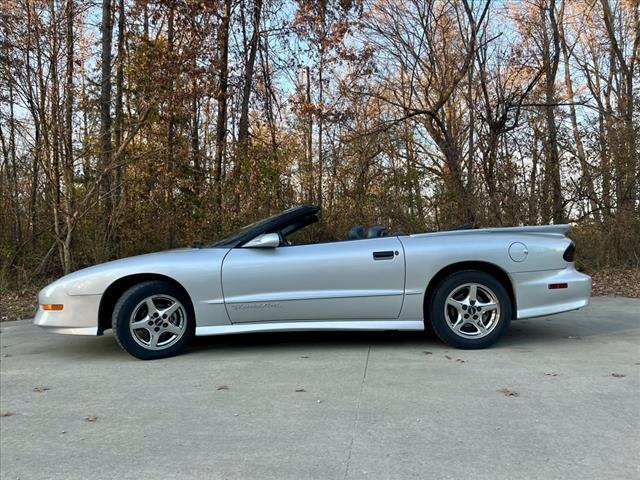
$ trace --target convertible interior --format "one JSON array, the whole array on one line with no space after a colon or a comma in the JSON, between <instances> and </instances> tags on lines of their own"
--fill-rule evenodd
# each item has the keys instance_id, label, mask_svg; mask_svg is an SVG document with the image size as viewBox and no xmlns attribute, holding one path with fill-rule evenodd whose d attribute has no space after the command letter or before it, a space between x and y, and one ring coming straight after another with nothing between
<instances>
[{"instance_id":1,"label":"convertible interior","mask_svg":"<svg viewBox=\"0 0 640 480\"><path fill-rule=\"evenodd\" d=\"M289 245L309 243L321 243L322 240L318 242L316 238L313 242L305 235L294 236L295 233L300 231L308 226L318 222L319 218L317 214L312 214L303 217L296 221L289 224L277 231L281 237L283 246ZM324 241L358 240L391 236L389 231L384 225L374 225L366 228L362 225L355 225L348 230L345 239L327 240ZM401 235L404 233L396 232L396 235Z\"/></svg>"},{"instance_id":2,"label":"convertible interior","mask_svg":"<svg viewBox=\"0 0 640 480\"><path fill-rule=\"evenodd\" d=\"M374 225L366 228L362 225L355 225L349 229L345 237L337 238L329 233L323 225L318 223L320 207L312 205L301 205L284 211L272 216L245 226L229 236L208 246L213 247L237 247L243 245L262 234L271 233L277 233L280 238L280 245L284 246L323 243L341 241L370 239L391 236L407 235L399 231L392 233L383 225ZM194 247L201 248L202 244L198 244Z\"/></svg>"}]
</instances>

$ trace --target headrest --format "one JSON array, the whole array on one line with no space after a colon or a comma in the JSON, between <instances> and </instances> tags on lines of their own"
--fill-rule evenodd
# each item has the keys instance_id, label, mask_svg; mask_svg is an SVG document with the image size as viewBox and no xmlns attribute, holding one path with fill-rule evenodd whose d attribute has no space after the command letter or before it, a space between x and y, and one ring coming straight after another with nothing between
<instances>
[{"instance_id":1,"label":"headrest","mask_svg":"<svg viewBox=\"0 0 640 480\"><path fill-rule=\"evenodd\" d=\"M367 232L367 238L375 238L388 236L389 234L387 230L384 226L380 225L376 225L370 227Z\"/></svg>"},{"instance_id":2,"label":"headrest","mask_svg":"<svg viewBox=\"0 0 640 480\"><path fill-rule=\"evenodd\" d=\"M347 239L350 240L355 240L362 239L366 238L364 227L361 225L354 225L349 231L347 235Z\"/></svg>"}]
</instances>

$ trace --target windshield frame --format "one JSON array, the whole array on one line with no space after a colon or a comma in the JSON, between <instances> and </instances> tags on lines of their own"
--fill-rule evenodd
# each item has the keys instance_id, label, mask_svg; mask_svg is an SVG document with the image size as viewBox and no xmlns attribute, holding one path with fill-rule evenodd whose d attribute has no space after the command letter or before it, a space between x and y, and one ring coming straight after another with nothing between
<instances>
[{"instance_id":1,"label":"windshield frame","mask_svg":"<svg viewBox=\"0 0 640 480\"><path fill-rule=\"evenodd\" d=\"M268 233L279 230L296 221L303 217L319 212L320 208L314 205L302 205L293 207L271 216L244 226L230 235L209 246L215 248L225 247L226 248L233 248L240 247L254 238L264 233Z\"/></svg>"}]
</instances>

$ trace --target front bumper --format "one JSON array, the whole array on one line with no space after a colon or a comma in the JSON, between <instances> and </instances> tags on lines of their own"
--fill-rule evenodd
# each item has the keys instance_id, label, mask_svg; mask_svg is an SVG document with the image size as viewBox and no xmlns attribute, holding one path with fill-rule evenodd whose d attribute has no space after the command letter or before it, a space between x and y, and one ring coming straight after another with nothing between
<instances>
[{"instance_id":1,"label":"front bumper","mask_svg":"<svg viewBox=\"0 0 640 480\"><path fill-rule=\"evenodd\" d=\"M34 324L52 333L79 335L98 335L98 311L102 295L69 295L59 286L45 287L38 295L39 305L45 304L63 304L63 309L59 311L45 311L39 306L34 320Z\"/></svg>"},{"instance_id":2,"label":"front bumper","mask_svg":"<svg viewBox=\"0 0 640 480\"><path fill-rule=\"evenodd\" d=\"M567 268L560 270L512 273L513 282L517 305L517 319L544 316L578 309L587 306L590 300L592 282L591 277L577 271L572 263ZM568 288L556 289L549 289L549 284L561 284L566 283Z\"/></svg>"}]
</instances>

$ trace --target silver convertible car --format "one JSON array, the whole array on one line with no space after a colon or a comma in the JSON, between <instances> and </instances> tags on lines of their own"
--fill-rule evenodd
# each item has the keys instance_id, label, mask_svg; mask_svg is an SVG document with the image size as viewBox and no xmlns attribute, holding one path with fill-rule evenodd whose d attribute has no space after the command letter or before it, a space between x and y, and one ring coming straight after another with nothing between
<instances>
[{"instance_id":1,"label":"silver convertible car","mask_svg":"<svg viewBox=\"0 0 640 480\"><path fill-rule=\"evenodd\" d=\"M172 250L117 260L77 271L50 284L39 293L39 306L34 324L57 334L98 335L111 328L123 349L140 359L156 359L180 353L194 336L257 332L317 330L432 330L443 342L458 348L485 348L496 342L507 330L511 320L548 315L580 308L588 305L592 279L574 269L575 245L566 236L570 226L562 225L457 230L407 235L399 233L392 235L382 226L352 228L346 240L296 245L293 234L318 221L319 207L304 204L250 225L211 246Z\"/></svg>"}]
</instances>

